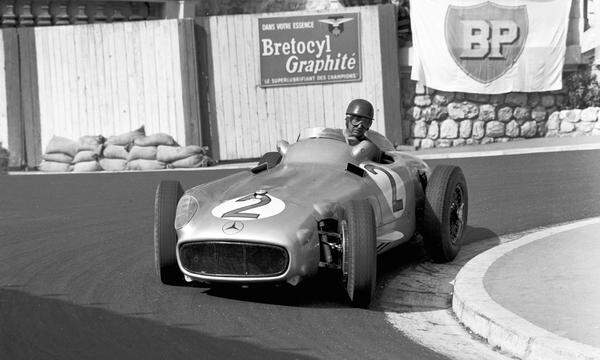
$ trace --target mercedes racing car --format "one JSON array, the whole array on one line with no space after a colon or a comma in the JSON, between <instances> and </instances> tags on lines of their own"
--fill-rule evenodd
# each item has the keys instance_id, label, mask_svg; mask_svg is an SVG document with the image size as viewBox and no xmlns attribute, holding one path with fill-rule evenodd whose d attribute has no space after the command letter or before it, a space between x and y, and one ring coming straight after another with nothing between
<instances>
[{"instance_id":1,"label":"mercedes racing car","mask_svg":"<svg viewBox=\"0 0 600 360\"><path fill-rule=\"evenodd\" d=\"M368 147L347 145L341 129L313 128L302 131L296 143L278 142L277 151L265 154L256 167L184 191L178 181L162 181L156 190L155 207L154 240L156 268L161 281L166 284L196 281L207 283L288 283L294 285L318 272L321 267L336 270L352 304L358 307L369 307L375 289L377 256L408 240L418 231L421 235L429 256L436 262L451 261L458 253L467 221L468 197L466 181L460 168L453 166L438 166L432 171L425 162L404 152L395 151L393 145L383 136L371 130L366 135L384 153L378 162L373 161Z\"/></svg>"}]
</instances>

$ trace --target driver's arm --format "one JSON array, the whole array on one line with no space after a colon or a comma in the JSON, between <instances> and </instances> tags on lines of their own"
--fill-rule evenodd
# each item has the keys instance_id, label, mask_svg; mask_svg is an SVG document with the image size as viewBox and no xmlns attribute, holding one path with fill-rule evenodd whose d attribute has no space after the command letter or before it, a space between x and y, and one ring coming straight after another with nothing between
<instances>
[{"instance_id":1,"label":"driver's arm","mask_svg":"<svg viewBox=\"0 0 600 360\"><path fill-rule=\"evenodd\" d=\"M381 162L382 157L384 152L380 150L379 147L369 140L363 140L352 148L352 153L353 157L358 160L363 161L369 160L376 162Z\"/></svg>"}]
</instances>

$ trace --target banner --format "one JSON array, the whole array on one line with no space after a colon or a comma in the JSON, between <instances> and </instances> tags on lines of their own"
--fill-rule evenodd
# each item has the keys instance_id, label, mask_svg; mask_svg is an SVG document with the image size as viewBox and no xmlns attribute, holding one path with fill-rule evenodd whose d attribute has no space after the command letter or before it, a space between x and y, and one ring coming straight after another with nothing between
<instances>
[{"instance_id":1,"label":"banner","mask_svg":"<svg viewBox=\"0 0 600 360\"><path fill-rule=\"evenodd\" d=\"M343 14L327 14L307 16L260 18L258 23L259 27L259 34L261 86L265 87L357 81L361 81L360 34L360 13L345 13Z\"/></svg>"},{"instance_id":2,"label":"banner","mask_svg":"<svg viewBox=\"0 0 600 360\"><path fill-rule=\"evenodd\" d=\"M420 0L411 2L411 20L413 36L413 64L411 78L431 88L446 91L493 94L513 92L532 92L558 90L562 88L562 73L566 48L566 41L571 0Z\"/></svg>"}]
</instances>

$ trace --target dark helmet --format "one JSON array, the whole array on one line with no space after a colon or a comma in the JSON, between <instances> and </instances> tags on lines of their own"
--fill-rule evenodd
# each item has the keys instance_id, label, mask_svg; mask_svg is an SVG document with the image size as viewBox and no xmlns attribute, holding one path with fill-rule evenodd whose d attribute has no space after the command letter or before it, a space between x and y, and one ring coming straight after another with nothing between
<instances>
[{"instance_id":1,"label":"dark helmet","mask_svg":"<svg viewBox=\"0 0 600 360\"><path fill-rule=\"evenodd\" d=\"M367 118L372 120L374 112L372 104L368 101L363 99L355 99L350 102L347 108L346 113L348 115L354 115Z\"/></svg>"}]
</instances>

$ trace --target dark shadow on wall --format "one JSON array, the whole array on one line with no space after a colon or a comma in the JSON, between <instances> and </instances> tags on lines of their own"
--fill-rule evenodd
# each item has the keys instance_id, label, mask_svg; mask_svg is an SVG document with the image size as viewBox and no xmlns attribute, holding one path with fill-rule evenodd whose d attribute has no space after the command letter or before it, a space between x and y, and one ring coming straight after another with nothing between
<instances>
[{"instance_id":1,"label":"dark shadow on wall","mask_svg":"<svg viewBox=\"0 0 600 360\"><path fill-rule=\"evenodd\" d=\"M201 332L169 325L133 316L145 316L143 313L124 316L96 307L79 306L62 300L33 296L21 291L4 289L0 290L0 358L17 360L22 359L245 359L315 359L302 354L265 348L236 339L212 336Z\"/></svg>"}]
</instances>

